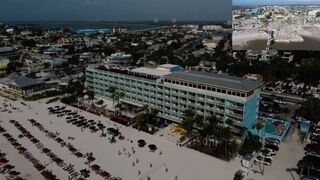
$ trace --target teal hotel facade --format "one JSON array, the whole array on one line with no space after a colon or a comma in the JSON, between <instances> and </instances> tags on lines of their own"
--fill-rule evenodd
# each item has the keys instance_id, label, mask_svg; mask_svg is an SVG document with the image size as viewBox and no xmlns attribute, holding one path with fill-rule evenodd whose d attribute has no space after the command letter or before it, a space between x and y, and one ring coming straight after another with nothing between
<instances>
[{"instance_id":1,"label":"teal hotel facade","mask_svg":"<svg viewBox=\"0 0 320 180\"><path fill-rule=\"evenodd\" d=\"M121 99L122 102L138 106L146 104L152 108L158 109L160 112L158 116L164 120L179 123L183 120L183 111L189 108L194 109L197 114L205 117L214 114L224 122L229 119L233 121L232 130L233 134L237 137L242 137L242 128L251 129L258 117L259 102L261 87L261 83L258 81L216 73L193 71L184 71L180 66L168 64L160 65L156 68L150 68L142 67L134 69L114 69L102 67L88 67L86 70L86 86L95 92L96 96L107 99L112 95L106 91L110 86L114 86L125 93L125 97Z\"/></svg>"}]
</instances>

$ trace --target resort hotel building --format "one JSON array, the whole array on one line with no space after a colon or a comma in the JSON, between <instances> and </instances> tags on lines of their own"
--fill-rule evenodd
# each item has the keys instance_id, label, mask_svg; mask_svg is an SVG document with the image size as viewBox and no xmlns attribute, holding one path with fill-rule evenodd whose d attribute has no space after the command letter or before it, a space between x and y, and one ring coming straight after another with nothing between
<instances>
[{"instance_id":1,"label":"resort hotel building","mask_svg":"<svg viewBox=\"0 0 320 180\"><path fill-rule=\"evenodd\" d=\"M158 116L164 120L179 123L183 120L183 111L191 107L198 114L205 117L214 114L221 119L224 123L229 119L233 121L232 130L233 134L237 137L242 137L242 132L243 126L251 130L258 116L261 83L258 81L221 74L207 72L193 71L185 71L178 65L165 64L160 65L156 68L150 68L142 67L134 69L119 69L100 67L88 67L86 70L86 83L87 87L95 92L96 96L110 100L111 94L107 91L110 86L116 87L121 91L125 93L125 97L121 98L121 102L137 106L147 105L152 108L158 109L160 112Z\"/></svg>"}]
</instances>

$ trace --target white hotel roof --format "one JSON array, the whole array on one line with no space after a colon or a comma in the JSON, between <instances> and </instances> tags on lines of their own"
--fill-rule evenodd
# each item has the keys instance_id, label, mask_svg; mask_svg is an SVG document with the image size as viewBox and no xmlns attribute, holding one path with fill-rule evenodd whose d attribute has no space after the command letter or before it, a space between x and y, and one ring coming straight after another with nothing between
<instances>
[{"instance_id":1,"label":"white hotel roof","mask_svg":"<svg viewBox=\"0 0 320 180\"><path fill-rule=\"evenodd\" d=\"M148 75L159 76L161 77L172 73L169 70L163 69L148 68L144 67L139 67L141 68L137 68L132 70L133 72L146 74Z\"/></svg>"}]
</instances>

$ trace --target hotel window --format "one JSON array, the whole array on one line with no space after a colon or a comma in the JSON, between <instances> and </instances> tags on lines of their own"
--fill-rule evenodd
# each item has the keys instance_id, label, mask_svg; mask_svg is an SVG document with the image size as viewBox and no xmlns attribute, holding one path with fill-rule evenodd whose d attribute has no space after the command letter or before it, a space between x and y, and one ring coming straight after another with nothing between
<instances>
[{"instance_id":1,"label":"hotel window","mask_svg":"<svg viewBox=\"0 0 320 180\"><path fill-rule=\"evenodd\" d=\"M211 87L207 87L207 90L211 91L212 90Z\"/></svg>"},{"instance_id":2,"label":"hotel window","mask_svg":"<svg viewBox=\"0 0 320 180\"><path fill-rule=\"evenodd\" d=\"M241 93L241 97L245 97L245 93Z\"/></svg>"},{"instance_id":3,"label":"hotel window","mask_svg":"<svg viewBox=\"0 0 320 180\"><path fill-rule=\"evenodd\" d=\"M217 89L217 93L218 91L220 94L221 90L222 89Z\"/></svg>"},{"instance_id":4,"label":"hotel window","mask_svg":"<svg viewBox=\"0 0 320 180\"><path fill-rule=\"evenodd\" d=\"M171 83L171 80L168 80L168 83Z\"/></svg>"},{"instance_id":5,"label":"hotel window","mask_svg":"<svg viewBox=\"0 0 320 180\"><path fill-rule=\"evenodd\" d=\"M185 83L181 82L180 81L180 85L183 85Z\"/></svg>"},{"instance_id":6,"label":"hotel window","mask_svg":"<svg viewBox=\"0 0 320 180\"><path fill-rule=\"evenodd\" d=\"M184 86L188 86L188 83L184 83L183 82Z\"/></svg>"},{"instance_id":7,"label":"hotel window","mask_svg":"<svg viewBox=\"0 0 320 180\"><path fill-rule=\"evenodd\" d=\"M215 93L216 89L217 88L212 88L212 92L213 90Z\"/></svg>"},{"instance_id":8,"label":"hotel window","mask_svg":"<svg viewBox=\"0 0 320 180\"><path fill-rule=\"evenodd\" d=\"M190 86L188 87L192 87L192 84L191 83L187 84Z\"/></svg>"},{"instance_id":9,"label":"hotel window","mask_svg":"<svg viewBox=\"0 0 320 180\"><path fill-rule=\"evenodd\" d=\"M223 92L225 95L226 91L227 90L222 90L222 94Z\"/></svg>"},{"instance_id":10,"label":"hotel window","mask_svg":"<svg viewBox=\"0 0 320 180\"><path fill-rule=\"evenodd\" d=\"M193 87L196 88L198 86L195 84L193 84Z\"/></svg>"},{"instance_id":11,"label":"hotel window","mask_svg":"<svg viewBox=\"0 0 320 180\"><path fill-rule=\"evenodd\" d=\"M237 93L233 91L232 94L233 95L235 96L236 94Z\"/></svg>"},{"instance_id":12,"label":"hotel window","mask_svg":"<svg viewBox=\"0 0 320 180\"><path fill-rule=\"evenodd\" d=\"M231 91L227 91L227 94L230 95L231 95Z\"/></svg>"},{"instance_id":13,"label":"hotel window","mask_svg":"<svg viewBox=\"0 0 320 180\"><path fill-rule=\"evenodd\" d=\"M202 85L201 88L205 90L206 90L206 86Z\"/></svg>"},{"instance_id":14,"label":"hotel window","mask_svg":"<svg viewBox=\"0 0 320 180\"><path fill-rule=\"evenodd\" d=\"M237 96L241 96L239 92L237 92Z\"/></svg>"}]
</instances>

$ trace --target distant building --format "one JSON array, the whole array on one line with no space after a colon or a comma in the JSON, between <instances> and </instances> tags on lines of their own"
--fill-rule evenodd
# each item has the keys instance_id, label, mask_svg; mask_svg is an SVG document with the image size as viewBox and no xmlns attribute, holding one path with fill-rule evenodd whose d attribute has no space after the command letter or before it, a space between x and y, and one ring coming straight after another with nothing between
<instances>
[{"instance_id":1,"label":"distant building","mask_svg":"<svg viewBox=\"0 0 320 180\"><path fill-rule=\"evenodd\" d=\"M6 68L9 63L9 59L5 57L1 57L0 55L0 71L6 69Z\"/></svg>"},{"instance_id":2,"label":"distant building","mask_svg":"<svg viewBox=\"0 0 320 180\"><path fill-rule=\"evenodd\" d=\"M289 52L285 51L282 56L281 58L286 61L288 62L292 62L294 57L295 56L291 53L293 52Z\"/></svg>"},{"instance_id":3,"label":"distant building","mask_svg":"<svg viewBox=\"0 0 320 180\"><path fill-rule=\"evenodd\" d=\"M129 30L129 28L127 27L116 27L116 26L112 28L112 32L115 33L122 33L130 31Z\"/></svg>"},{"instance_id":4,"label":"distant building","mask_svg":"<svg viewBox=\"0 0 320 180\"><path fill-rule=\"evenodd\" d=\"M317 18L315 17L320 17L320 10L311 10L313 11L309 11L308 15L311 17Z\"/></svg>"},{"instance_id":5,"label":"distant building","mask_svg":"<svg viewBox=\"0 0 320 180\"><path fill-rule=\"evenodd\" d=\"M44 54L49 55L59 55L64 54L68 52L68 50L63 48L57 47L53 47L46 49L44 52Z\"/></svg>"},{"instance_id":6,"label":"distant building","mask_svg":"<svg viewBox=\"0 0 320 180\"><path fill-rule=\"evenodd\" d=\"M0 47L0 56L5 57L10 59L11 58L17 57L18 53L17 54L17 49L13 47L7 46L2 46L4 47Z\"/></svg>"},{"instance_id":7,"label":"distant building","mask_svg":"<svg viewBox=\"0 0 320 180\"><path fill-rule=\"evenodd\" d=\"M130 62L131 58L131 55L129 54L127 54L120 52L118 53L111 54L111 56L107 57L106 62L105 60L105 65L110 66L122 66L126 65Z\"/></svg>"},{"instance_id":8,"label":"distant building","mask_svg":"<svg viewBox=\"0 0 320 180\"><path fill-rule=\"evenodd\" d=\"M12 74L7 77L0 79L0 95L13 99L15 99L36 91L42 90L43 86L44 88L44 83L38 81L34 79L19 75L15 74Z\"/></svg>"},{"instance_id":9,"label":"distant building","mask_svg":"<svg viewBox=\"0 0 320 180\"><path fill-rule=\"evenodd\" d=\"M45 62L50 63L51 66L53 67L57 67L61 66L64 62L68 62L67 61L66 59L56 58L52 58L54 59L49 59L45 60Z\"/></svg>"}]
</instances>

